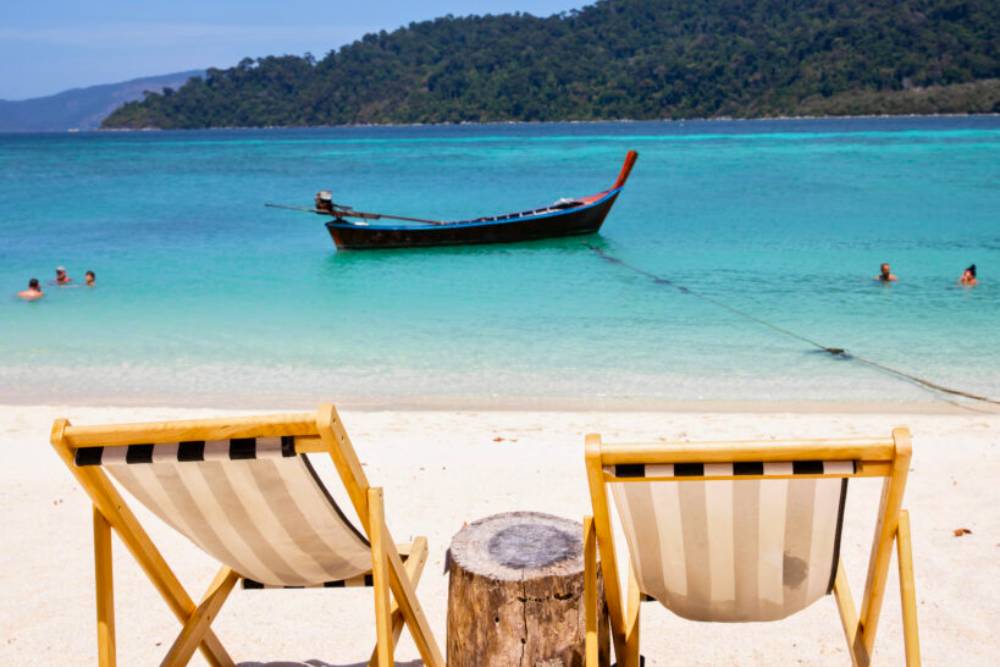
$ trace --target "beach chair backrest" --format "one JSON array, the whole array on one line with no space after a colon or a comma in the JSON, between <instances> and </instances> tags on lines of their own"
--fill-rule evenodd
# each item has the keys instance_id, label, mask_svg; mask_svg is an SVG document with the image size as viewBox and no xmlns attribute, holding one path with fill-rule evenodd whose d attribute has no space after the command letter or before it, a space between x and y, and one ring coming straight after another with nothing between
<instances>
[{"instance_id":1,"label":"beach chair backrest","mask_svg":"<svg viewBox=\"0 0 1000 667\"><path fill-rule=\"evenodd\" d=\"M778 620L805 608L832 590L838 570L840 542L849 477L890 477L896 456L894 440L793 441L623 444L601 443L599 436L588 436L587 465L598 538L607 550L611 533L608 495L612 496L622 525L638 590L681 616L692 620L730 622ZM604 550L602 560L613 559L612 551Z\"/></svg>"},{"instance_id":2,"label":"beach chair backrest","mask_svg":"<svg viewBox=\"0 0 1000 667\"><path fill-rule=\"evenodd\" d=\"M313 414L276 416L247 420L213 420L130 425L102 433L99 429L73 428L74 464L79 468L99 467L144 506L206 552L257 586L338 586L371 570L371 549L363 533L346 517L314 470L305 451L326 451Z\"/></svg>"},{"instance_id":3,"label":"beach chair backrest","mask_svg":"<svg viewBox=\"0 0 1000 667\"><path fill-rule=\"evenodd\" d=\"M790 462L763 462L618 466L608 472L630 481L610 483L640 591L685 618L703 621L763 621L780 619L806 607L832 590L837 565L847 479L824 475L853 473L853 461L834 461L800 465ZM691 481L691 477L737 477L707 481ZM763 477L739 480L745 474Z\"/></svg>"}]
</instances>

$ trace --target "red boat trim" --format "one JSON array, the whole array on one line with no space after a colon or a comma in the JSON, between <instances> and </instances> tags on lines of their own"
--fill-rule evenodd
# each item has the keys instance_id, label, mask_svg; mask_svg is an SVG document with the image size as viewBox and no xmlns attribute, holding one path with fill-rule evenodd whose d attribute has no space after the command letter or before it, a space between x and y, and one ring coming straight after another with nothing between
<instances>
[{"instance_id":1,"label":"red boat trim","mask_svg":"<svg viewBox=\"0 0 1000 667\"><path fill-rule=\"evenodd\" d=\"M618 189L624 186L636 161L638 154L635 150L629 150L627 154L621 170L617 179L612 189Z\"/></svg>"}]
</instances>

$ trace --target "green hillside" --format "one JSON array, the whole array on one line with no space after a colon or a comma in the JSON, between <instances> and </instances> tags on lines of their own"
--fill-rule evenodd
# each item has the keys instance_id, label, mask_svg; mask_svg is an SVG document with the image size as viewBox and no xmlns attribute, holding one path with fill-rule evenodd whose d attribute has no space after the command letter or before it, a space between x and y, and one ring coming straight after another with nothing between
<instances>
[{"instance_id":1,"label":"green hillside","mask_svg":"<svg viewBox=\"0 0 1000 667\"><path fill-rule=\"evenodd\" d=\"M330 125L334 124L637 119L879 113L1000 112L1000 3L995 0L653 0L603 0L581 10L545 18L524 14L440 19L413 24L390 33L371 34L322 58L287 56L246 59L230 70L209 69L206 77L123 106L103 121L106 128L175 128Z\"/></svg>"}]
</instances>

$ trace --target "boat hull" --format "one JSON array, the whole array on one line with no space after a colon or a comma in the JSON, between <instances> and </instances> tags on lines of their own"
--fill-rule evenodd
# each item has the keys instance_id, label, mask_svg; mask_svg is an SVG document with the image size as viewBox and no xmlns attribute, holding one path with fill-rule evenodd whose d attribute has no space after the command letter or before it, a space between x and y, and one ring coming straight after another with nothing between
<instances>
[{"instance_id":1,"label":"boat hull","mask_svg":"<svg viewBox=\"0 0 1000 667\"><path fill-rule=\"evenodd\" d=\"M621 190L616 188L593 202L585 205L540 215L528 215L497 220L478 220L437 225L417 226L370 226L334 221L327 222L326 226L338 249L376 249L409 248L477 244L499 244L592 234L598 232Z\"/></svg>"}]
</instances>

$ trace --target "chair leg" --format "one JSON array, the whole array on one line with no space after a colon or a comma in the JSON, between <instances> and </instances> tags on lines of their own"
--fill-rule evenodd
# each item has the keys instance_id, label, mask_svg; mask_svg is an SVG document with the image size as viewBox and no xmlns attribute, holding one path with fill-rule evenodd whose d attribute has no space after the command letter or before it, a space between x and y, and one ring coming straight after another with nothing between
<instances>
[{"instance_id":1,"label":"chair leg","mask_svg":"<svg viewBox=\"0 0 1000 667\"><path fill-rule=\"evenodd\" d=\"M428 557L428 545L426 537L416 537L411 545L402 545L398 547L400 553L408 556L404 563L404 567L413 586L416 587L420 579ZM395 646L398 641L405 623L404 616L397 602L393 599L391 603L391 620L393 645ZM369 667L378 667L378 647L376 644L369 661Z\"/></svg>"},{"instance_id":2,"label":"chair leg","mask_svg":"<svg viewBox=\"0 0 1000 667\"><path fill-rule=\"evenodd\" d=\"M93 527L94 539L98 650L98 663L100 667L115 667L116 661L115 625L114 611L111 526L95 505L93 509Z\"/></svg>"},{"instance_id":3,"label":"chair leg","mask_svg":"<svg viewBox=\"0 0 1000 667\"><path fill-rule=\"evenodd\" d=\"M901 510L899 517L896 538L904 640L906 663L907 667L918 667L921 663L918 630L916 597L912 556L909 515L907 510Z\"/></svg>"},{"instance_id":4,"label":"chair leg","mask_svg":"<svg viewBox=\"0 0 1000 667\"><path fill-rule=\"evenodd\" d=\"M853 597L850 591L843 562L839 560L834 586L834 592L853 667L867 667L870 661L869 655L864 645L863 638Z\"/></svg>"},{"instance_id":5,"label":"chair leg","mask_svg":"<svg viewBox=\"0 0 1000 667\"><path fill-rule=\"evenodd\" d=\"M600 654L598 620L597 565L596 530L594 524L593 517L587 515L584 519L583 547L584 573L585 640L585 661L586 667L600 667Z\"/></svg>"},{"instance_id":6,"label":"chair leg","mask_svg":"<svg viewBox=\"0 0 1000 667\"><path fill-rule=\"evenodd\" d=\"M436 642L431 628L401 559L392 541L386 541L389 570L389 578L392 594L398 603L406 624L422 658L426 667L445 667L445 658Z\"/></svg>"},{"instance_id":7,"label":"chair leg","mask_svg":"<svg viewBox=\"0 0 1000 667\"><path fill-rule=\"evenodd\" d=\"M585 437L586 451L586 467L597 540L598 553L600 557L599 566L602 576L612 643L618 664L623 664L626 648L624 624L625 603L620 586L611 517L604 477L601 452L601 437L596 434L590 434Z\"/></svg>"},{"instance_id":8,"label":"chair leg","mask_svg":"<svg viewBox=\"0 0 1000 667\"><path fill-rule=\"evenodd\" d=\"M912 453L911 436L907 428L898 428L893 430L893 437L895 445L895 457L892 464L892 474L884 480L875 535L873 541L866 583L861 606L859 619L863 633L863 639L866 650L871 655L875 642L886 585L901 506Z\"/></svg>"},{"instance_id":9,"label":"chair leg","mask_svg":"<svg viewBox=\"0 0 1000 667\"><path fill-rule=\"evenodd\" d=\"M212 623L240 577L229 566L223 566L219 571L207 590L205 595L185 623L183 628L162 662L160 667L175 667L186 665L208 632Z\"/></svg>"},{"instance_id":10,"label":"chair leg","mask_svg":"<svg viewBox=\"0 0 1000 667\"><path fill-rule=\"evenodd\" d=\"M368 490L369 520L370 524L369 535L371 546L373 586L375 601L376 633L377 637L376 650L378 667L391 667L394 661L391 613L387 555L385 550L386 532L384 524L382 489L373 487Z\"/></svg>"},{"instance_id":11,"label":"chair leg","mask_svg":"<svg viewBox=\"0 0 1000 667\"><path fill-rule=\"evenodd\" d=\"M629 579L627 599L627 607L625 621L625 634L626 652L625 667L640 667L641 663L640 648L640 626L639 621L641 602L641 593L634 572L630 565L629 570Z\"/></svg>"}]
</instances>

